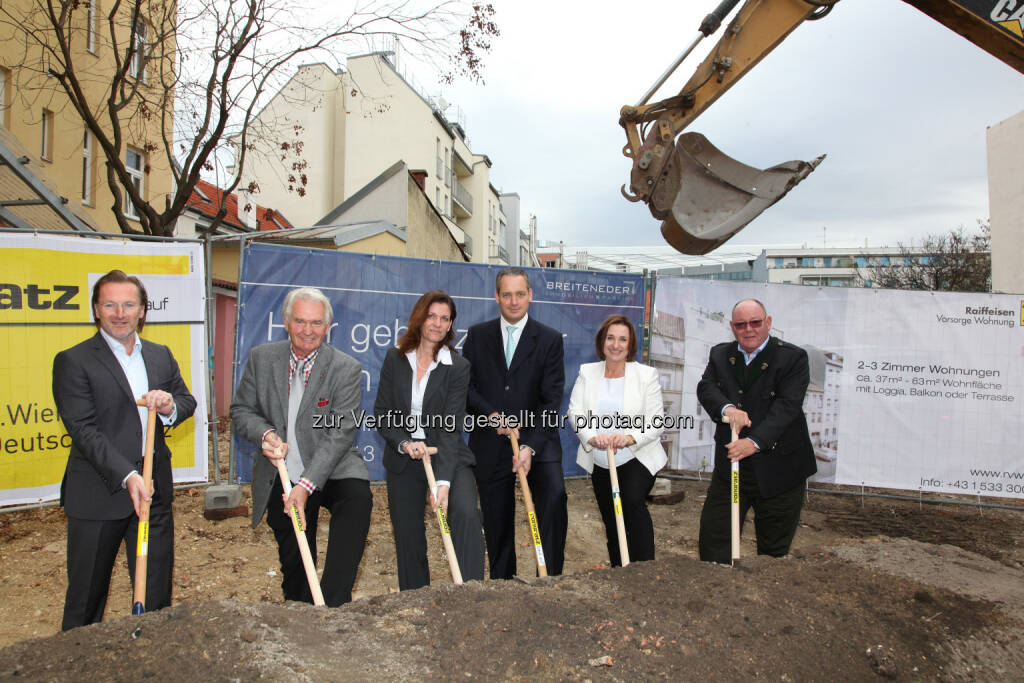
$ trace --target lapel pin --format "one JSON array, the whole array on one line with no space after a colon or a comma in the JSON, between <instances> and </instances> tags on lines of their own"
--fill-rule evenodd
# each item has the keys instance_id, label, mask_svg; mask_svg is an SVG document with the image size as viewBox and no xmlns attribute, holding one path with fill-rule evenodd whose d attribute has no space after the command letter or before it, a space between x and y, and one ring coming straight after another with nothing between
<instances>
[{"instance_id":1,"label":"lapel pin","mask_svg":"<svg viewBox=\"0 0 1024 683\"><path fill-rule=\"evenodd\" d=\"M321 398L317 400L317 405L319 408L323 408L329 405L329 400L325 398Z\"/></svg>"},{"instance_id":2,"label":"lapel pin","mask_svg":"<svg viewBox=\"0 0 1024 683\"><path fill-rule=\"evenodd\" d=\"M763 371L767 369L768 368L768 364L769 363L765 362L761 364L761 370Z\"/></svg>"},{"instance_id":3,"label":"lapel pin","mask_svg":"<svg viewBox=\"0 0 1024 683\"><path fill-rule=\"evenodd\" d=\"M729 357L729 361L731 365L735 365L735 357Z\"/></svg>"}]
</instances>

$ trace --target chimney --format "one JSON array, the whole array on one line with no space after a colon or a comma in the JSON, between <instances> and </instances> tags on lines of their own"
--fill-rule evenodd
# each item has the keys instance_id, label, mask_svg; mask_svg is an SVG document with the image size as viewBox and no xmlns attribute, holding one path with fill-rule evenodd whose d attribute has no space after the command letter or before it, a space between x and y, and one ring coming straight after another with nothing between
<instances>
[{"instance_id":1,"label":"chimney","mask_svg":"<svg viewBox=\"0 0 1024 683\"><path fill-rule=\"evenodd\" d=\"M256 192L249 191L244 189L238 189L235 194L237 205L238 220L244 226L251 229L258 229L258 225L257 210L258 210Z\"/></svg>"},{"instance_id":2,"label":"chimney","mask_svg":"<svg viewBox=\"0 0 1024 683\"><path fill-rule=\"evenodd\" d=\"M419 169L415 170L410 169L409 173L419 187L421 191L425 192L425 180L428 175L427 171Z\"/></svg>"}]
</instances>

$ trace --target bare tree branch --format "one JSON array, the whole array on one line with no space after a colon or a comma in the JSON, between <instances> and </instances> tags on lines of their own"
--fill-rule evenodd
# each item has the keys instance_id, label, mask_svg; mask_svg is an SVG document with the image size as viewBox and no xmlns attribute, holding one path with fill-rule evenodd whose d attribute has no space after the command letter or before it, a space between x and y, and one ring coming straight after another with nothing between
<instances>
[{"instance_id":1,"label":"bare tree branch","mask_svg":"<svg viewBox=\"0 0 1024 683\"><path fill-rule=\"evenodd\" d=\"M95 140L106 164L106 180L113 196L111 209L122 232L170 235L200 178L214 170L220 158L236 150L232 179L224 186L223 198L238 187L248 154L260 132L251 126L268 98L285 84L298 59L336 61L348 54L370 51L384 37L398 37L415 57L432 65L448 81L458 75L480 81L483 55L498 32L492 5L460 0L357 0L355 5L297 0L113 0L106 10L102 31L96 26L97 60L83 55L88 0L32 0L28 5L0 3L0 35L13 35L24 47L25 62L19 67L18 98L46 97L57 87ZM140 193L125 161L129 144L144 155L146 177L154 166L172 173L175 185L167 194ZM302 154L294 140L270 140L272 147L287 143L290 154ZM222 203L211 230L222 221L227 208Z\"/></svg>"},{"instance_id":2,"label":"bare tree branch","mask_svg":"<svg viewBox=\"0 0 1024 683\"><path fill-rule=\"evenodd\" d=\"M890 257L889 265L877 263L858 268L857 275L863 284L874 287L893 289L936 291L991 292L991 261L990 228L988 222L979 220L979 233L968 234L963 226L944 234L929 234L919 246L909 246L899 243L900 256Z\"/></svg>"}]
</instances>

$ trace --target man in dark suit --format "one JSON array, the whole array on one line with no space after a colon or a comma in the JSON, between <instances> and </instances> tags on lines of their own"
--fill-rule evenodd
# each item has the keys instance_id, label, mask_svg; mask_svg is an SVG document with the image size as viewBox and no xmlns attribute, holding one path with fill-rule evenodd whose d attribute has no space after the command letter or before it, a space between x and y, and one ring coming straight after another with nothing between
<instances>
[{"instance_id":1,"label":"man in dark suit","mask_svg":"<svg viewBox=\"0 0 1024 683\"><path fill-rule=\"evenodd\" d=\"M731 461L740 462L740 520L753 506L758 554L780 557L787 554L798 525L808 477L817 471L802 405L809 381L808 355L803 349L770 336L771 320L761 302L749 298L734 305L730 324L737 343L721 343L711 349L709 362L697 389L698 400L717 425L714 472L701 515L699 549L701 560L723 563L731 561L730 482ZM730 444L732 424L739 430L739 440Z\"/></svg>"},{"instance_id":2,"label":"man in dark suit","mask_svg":"<svg viewBox=\"0 0 1024 683\"><path fill-rule=\"evenodd\" d=\"M61 489L61 501L68 519L67 559L68 585L61 629L65 630L102 620L113 566L121 542L126 544L129 572L134 582L139 507L142 500L151 500L145 606L148 611L166 607L171 603L173 560L172 476L171 455L165 443L163 429L155 430L152 490L147 491L142 477L147 410L156 409L164 426L175 426L192 415L197 404L184 382L169 348L138 338L145 324L148 298L142 282L115 269L98 280L93 288L92 305L98 332L89 339L57 354L53 366L53 394L59 415L73 441ZM146 408L135 405L140 398L146 401Z\"/></svg>"},{"instance_id":3,"label":"man in dark suit","mask_svg":"<svg viewBox=\"0 0 1024 683\"><path fill-rule=\"evenodd\" d=\"M502 317L470 327L462 352L472 365L468 401L468 413L491 417L497 426L475 427L468 442L476 458L476 475L483 516L491 578L511 579L516 573L514 526L514 490L517 467L525 469L535 505L548 574L557 575L562 573L567 522L567 502L557 421L564 388L563 335L527 316L532 294L527 274L520 268L505 268L497 274L495 295ZM513 420L518 424L520 452L513 457L508 436L512 425L501 420Z\"/></svg>"},{"instance_id":4,"label":"man in dark suit","mask_svg":"<svg viewBox=\"0 0 1024 683\"><path fill-rule=\"evenodd\" d=\"M255 529L265 512L278 544L284 599L313 603L312 596L290 517L286 512L294 504L298 509L314 561L317 553L316 534L320 507L331 512L327 551L321 581L325 604L334 607L349 602L369 528L372 505L368 470L355 443L356 426L353 416L361 406L361 366L354 358L324 343L333 318L331 303L319 289L304 287L290 291L284 301L283 319L290 340L265 344L252 349L229 411L236 431L242 438L261 446L254 458L252 485L253 506L252 525ZM293 487L286 503L275 462L284 457Z\"/></svg>"}]
</instances>

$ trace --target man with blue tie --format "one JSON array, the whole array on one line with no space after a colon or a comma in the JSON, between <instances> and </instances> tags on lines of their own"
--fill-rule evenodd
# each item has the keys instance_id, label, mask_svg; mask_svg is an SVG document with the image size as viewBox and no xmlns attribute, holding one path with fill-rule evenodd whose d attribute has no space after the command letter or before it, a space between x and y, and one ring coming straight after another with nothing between
<instances>
[{"instance_id":1,"label":"man with blue tie","mask_svg":"<svg viewBox=\"0 0 1024 683\"><path fill-rule=\"evenodd\" d=\"M499 318L471 326L462 350L472 367L467 409L470 414L488 416L492 425L473 429L468 443L476 458L476 474L492 579L511 579L516 573L514 526L516 470L521 466L527 474L536 510L548 573L556 576L562 573L567 522L567 505L558 424L564 386L563 335L529 317L528 310L533 295L526 272L519 268L506 268L497 273L495 298L501 313ZM508 434L517 425L520 453L512 454Z\"/></svg>"}]
</instances>

